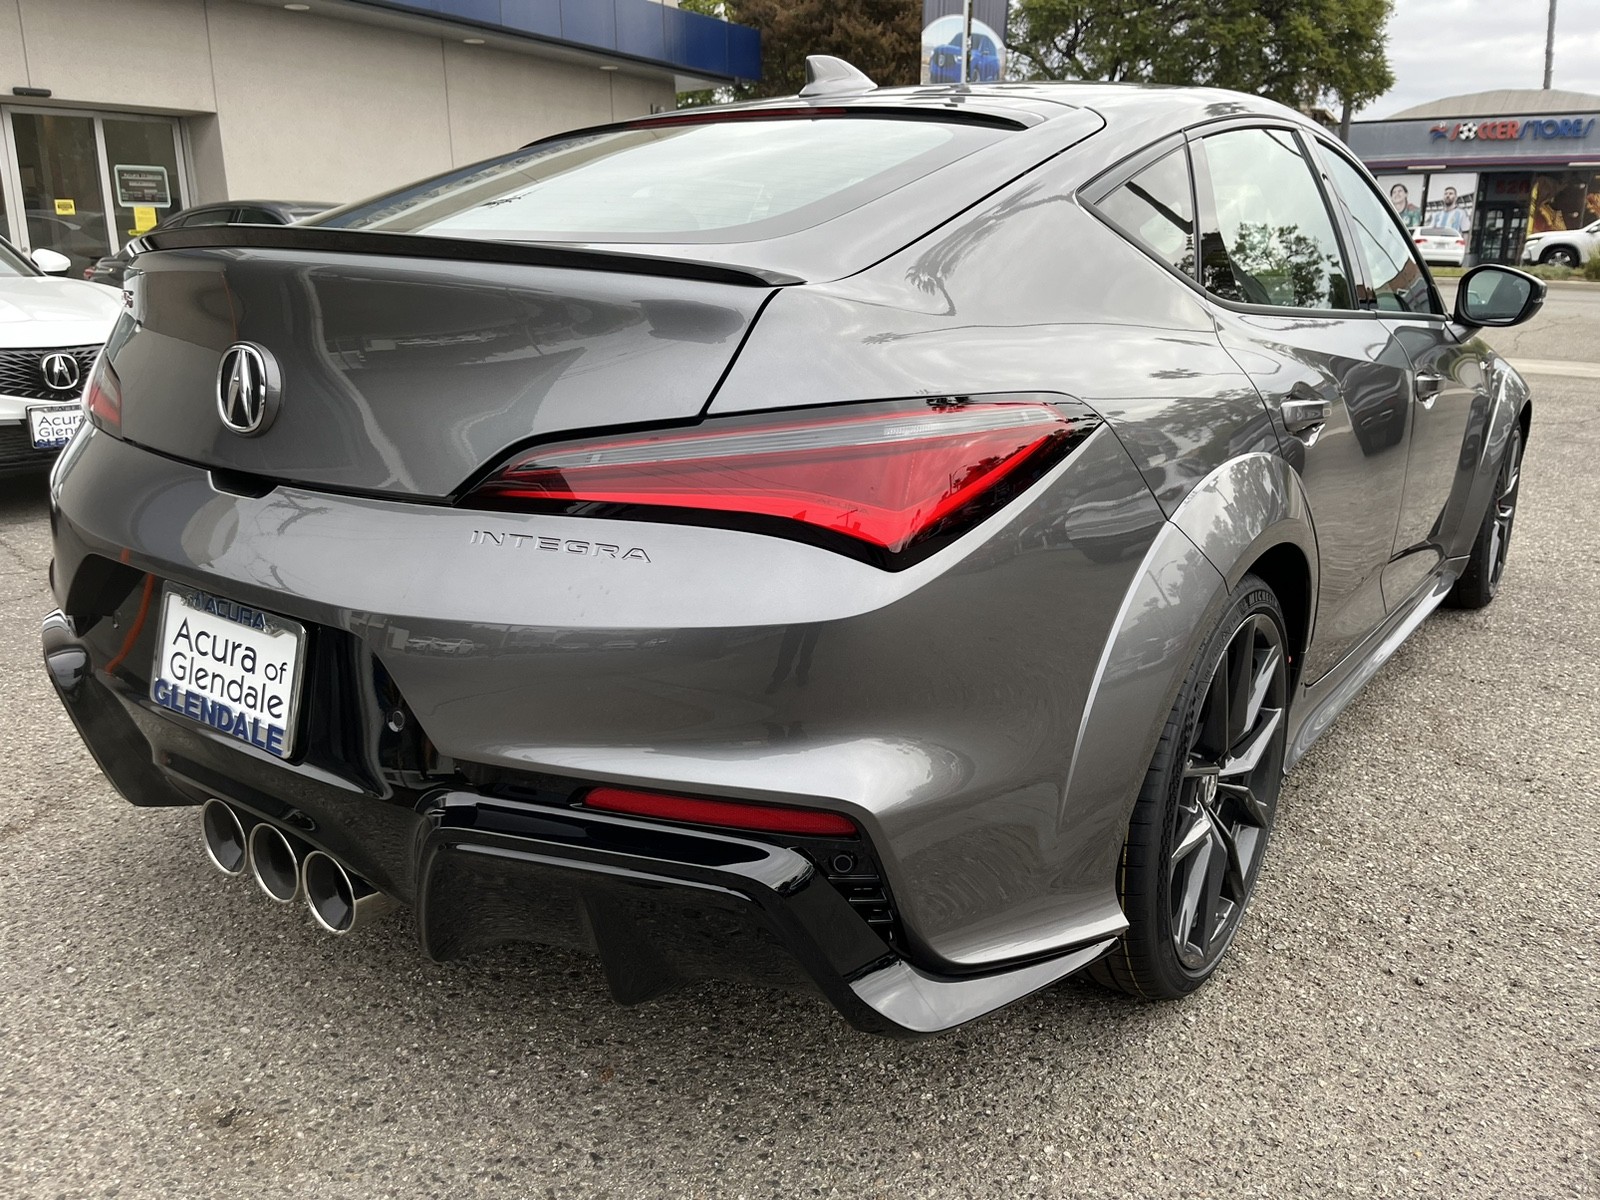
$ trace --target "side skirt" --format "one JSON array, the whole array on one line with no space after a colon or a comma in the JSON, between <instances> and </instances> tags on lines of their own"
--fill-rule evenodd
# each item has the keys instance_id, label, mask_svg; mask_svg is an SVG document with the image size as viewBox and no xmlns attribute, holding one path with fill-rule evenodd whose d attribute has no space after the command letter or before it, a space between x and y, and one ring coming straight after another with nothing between
<instances>
[{"instance_id":1,"label":"side skirt","mask_svg":"<svg viewBox=\"0 0 1600 1200\"><path fill-rule=\"evenodd\" d=\"M1304 689L1292 711L1294 720L1285 759L1285 772L1297 763L1403 643L1442 602L1461 573L1465 558L1448 559L1412 597L1320 680Z\"/></svg>"}]
</instances>

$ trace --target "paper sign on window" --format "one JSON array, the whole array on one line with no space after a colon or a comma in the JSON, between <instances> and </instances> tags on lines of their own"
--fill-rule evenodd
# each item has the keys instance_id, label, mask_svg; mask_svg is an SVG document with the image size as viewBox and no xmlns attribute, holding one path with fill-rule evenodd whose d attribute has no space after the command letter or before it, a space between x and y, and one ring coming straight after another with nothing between
<instances>
[{"instance_id":1,"label":"paper sign on window","mask_svg":"<svg viewBox=\"0 0 1600 1200\"><path fill-rule=\"evenodd\" d=\"M172 203L167 169L161 165L116 164L113 169L118 205L129 208L146 207L161 209L170 207Z\"/></svg>"}]
</instances>

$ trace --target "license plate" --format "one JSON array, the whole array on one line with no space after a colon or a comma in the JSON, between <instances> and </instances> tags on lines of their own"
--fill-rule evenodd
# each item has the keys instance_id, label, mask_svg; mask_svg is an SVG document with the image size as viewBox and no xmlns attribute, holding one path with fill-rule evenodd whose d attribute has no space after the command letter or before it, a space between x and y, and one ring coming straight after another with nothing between
<instances>
[{"instance_id":1,"label":"license plate","mask_svg":"<svg viewBox=\"0 0 1600 1200\"><path fill-rule=\"evenodd\" d=\"M163 591L160 628L150 696L160 706L282 759L292 752L300 682L304 661L305 628L299 623L194 589L168 584Z\"/></svg>"},{"instance_id":2,"label":"license plate","mask_svg":"<svg viewBox=\"0 0 1600 1200\"><path fill-rule=\"evenodd\" d=\"M83 420L83 409L75 403L69 405L28 407L27 418L33 447L37 449L59 448L66 445Z\"/></svg>"}]
</instances>

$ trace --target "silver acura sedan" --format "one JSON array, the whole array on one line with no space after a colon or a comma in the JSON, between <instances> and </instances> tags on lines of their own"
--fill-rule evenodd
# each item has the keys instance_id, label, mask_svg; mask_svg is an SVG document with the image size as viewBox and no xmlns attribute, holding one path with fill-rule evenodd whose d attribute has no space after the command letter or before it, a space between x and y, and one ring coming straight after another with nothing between
<instances>
[{"instance_id":1,"label":"silver acura sedan","mask_svg":"<svg viewBox=\"0 0 1600 1200\"><path fill-rule=\"evenodd\" d=\"M48 672L95 758L133 805L197 805L209 859L340 935L397 903L410 907L424 952L443 960L520 938L593 950L619 1002L638 1002L705 975L816 988L862 1030L907 1035L951 1028L1079 971L1142 998L1178 998L1207 980L1235 935L1263 862L1284 773L1436 605L1487 605L1506 561L1531 410L1525 383L1475 333L1532 316L1544 285L1502 266L1470 271L1450 312L1384 198L1343 147L1292 110L1231 92L1090 85L879 88L838 60L816 60L799 97L651 117L565 135L294 225L179 230L146 236L127 279L127 306L86 389L87 421L52 476L55 611L42 632Z\"/></svg>"}]
</instances>

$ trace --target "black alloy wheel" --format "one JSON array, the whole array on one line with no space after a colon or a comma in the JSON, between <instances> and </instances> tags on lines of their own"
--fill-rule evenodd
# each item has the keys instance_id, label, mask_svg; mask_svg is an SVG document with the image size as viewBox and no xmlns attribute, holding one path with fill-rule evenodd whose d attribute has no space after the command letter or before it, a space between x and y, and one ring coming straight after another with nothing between
<instances>
[{"instance_id":1,"label":"black alloy wheel","mask_svg":"<svg viewBox=\"0 0 1600 1200\"><path fill-rule=\"evenodd\" d=\"M1460 579L1455 584L1446 599L1448 606L1465 609L1479 609L1490 603L1497 593L1505 570L1516 514L1523 450L1523 437L1520 423L1514 421L1497 476L1494 493Z\"/></svg>"},{"instance_id":2,"label":"black alloy wheel","mask_svg":"<svg viewBox=\"0 0 1600 1200\"><path fill-rule=\"evenodd\" d=\"M1288 655L1281 608L1271 589L1257 577L1247 575L1236 589L1229 607L1190 671L1165 728L1129 825L1119 882L1129 929L1112 953L1096 965L1091 974L1105 985L1148 999L1174 999L1193 991L1212 974L1236 934L1259 872L1273 822L1282 779L1287 729Z\"/></svg>"},{"instance_id":3,"label":"black alloy wheel","mask_svg":"<svg viewBox=\"0 0 1600 1200\"><path fill-rule=\"evenodd\" d=\"M1575 269L1580 265L1578 254L1572 248L1564 246L1557 246L1545 251L1540 258L1540 263L1544 265L1565 267Z\"/></svg>"}]
</instances>

